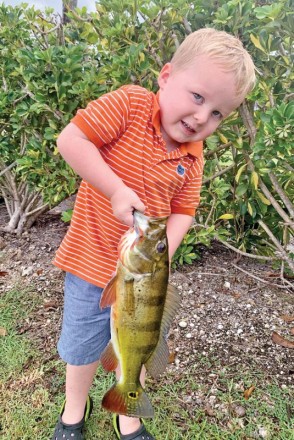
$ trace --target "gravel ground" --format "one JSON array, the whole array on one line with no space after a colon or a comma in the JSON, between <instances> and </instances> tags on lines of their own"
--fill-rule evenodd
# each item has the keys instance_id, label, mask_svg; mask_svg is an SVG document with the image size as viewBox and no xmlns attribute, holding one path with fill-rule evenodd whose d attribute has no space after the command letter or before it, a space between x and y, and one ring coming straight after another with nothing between
<instances>
[{"instance_id":1,"label":"gravel ground","mask_svg":"<svg viewBox=\"0 0 294 440\"><path fill-rule=\"evenodd\" d=\"M244 257L240 259L237 255L218 244L214 244L211 249L201 248L201 259L193 265L174 271L171 277L171 282L178 287L182 298L181 307L174 321L170 334L169 343L172 351L170 369L180 372L196 362L200 354L218 364L220 369L229 365L232 370L237 372L241 369L250 371L257 370L263 371L269 378L273 377L283 386L294 387L294 292L274 276L278 275L270 266ZM52 350L56 343L61 322L63 281L63 274L51 264L55 252L68 227L61 222L59 216L47 214L41 217L33 228L21 237L0 233L0 289L4 291L19 283L23 287L32 287L39 292L42 302L29 319L20 323L18 332L27 334L38 342L44 352L44 359L52 357ZM7 220L3 206L0 210L0 224ZM200 368L198 380L205 380L206 374ZM274 342L280 335L283 339ZM266 282L259 281L258 277Z\"/></svg>"}]
</instances>

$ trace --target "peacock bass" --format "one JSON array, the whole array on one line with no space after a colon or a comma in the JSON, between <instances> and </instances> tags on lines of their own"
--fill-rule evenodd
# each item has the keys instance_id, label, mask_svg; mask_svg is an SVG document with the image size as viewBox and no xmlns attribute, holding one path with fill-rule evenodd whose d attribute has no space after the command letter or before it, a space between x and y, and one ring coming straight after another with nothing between
<instances>
[{"instance_id":1,"label":"peacock bass","mask_svg":"<svg viewBox=\"0 0 294 440\"><path fill-rule=\"evenodd\" d=\"M179 294L174 287L168 284L169 272L168 246L166 232L166 218L150 218L138 211L134 211L134 226L122 237L118 247L118 260L116 273L105 288L100 303L101 308L111 306L111 339L101 356L101 364L106 371L114 371L119 363L121 372L120 380L110 388L103 397L102 406L109 411L130 416L148 418L155 414L149 399L140 383L140 374L143 364L149 373L154 377L163 372L167 366L169 354L166 337L171 322L178 308L180 300Z\"/></svg>"}]
</instances>

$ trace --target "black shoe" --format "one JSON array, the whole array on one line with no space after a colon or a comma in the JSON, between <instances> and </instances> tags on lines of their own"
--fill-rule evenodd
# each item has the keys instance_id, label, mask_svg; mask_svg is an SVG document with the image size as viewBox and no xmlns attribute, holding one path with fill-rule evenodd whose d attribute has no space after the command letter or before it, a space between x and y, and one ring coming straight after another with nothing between
<instances>
[{"instance_id":1,"label":"black shoe","mask_svg":"<svg viewBox=\"0 0 294 440\"><path fill-rule=\"evenodd\" d=\"M53 436L51 440L84 440L83 432L84 424L89 418L92 412L93 406L93 401L89 395L87 398L84 415L82 419L79 423L73 424L65 424L62 420L62 415L64 411L65 401L62 406L58 422L55 429Z\"/></svg>"},{"instance_id":2,"label":"black shoe","mask_svg":"<svg viewBox=\"0 0 294 440\"><path fill-rule=\"evenodd\" d=\"M120 433L119 424L119 417L116 413L113 416L113 424L116 435L119 440L155 440L155 439L147 430L142 419L140 419L141 421L141 425L138 430L137 430L133 433L125 435L124 435Z\"/></svg>"}]
</instances>

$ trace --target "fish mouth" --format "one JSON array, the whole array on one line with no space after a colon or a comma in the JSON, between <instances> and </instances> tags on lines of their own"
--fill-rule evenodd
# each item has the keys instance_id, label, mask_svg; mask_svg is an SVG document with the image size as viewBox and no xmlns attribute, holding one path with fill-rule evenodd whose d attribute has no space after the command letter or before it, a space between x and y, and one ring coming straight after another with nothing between
<instances>
[{"instance_id":1,"label":"fish mouth","mask_svg":"<svg viewBox=\"0 0 294 440\"><path fill-rule=\"evenodd\" d=\"M139 235L135 227L131 228L126 234L123 235L119 243L118 248L118 252L121 259L126 253L128 251L133 248L135 244L139 237Z\"/></svg>"},{"instance_id":2,"label":"fish mouth","mask_svg":"<svg viewBox=\"0 0 294 440\"><path fill-rule=\"evenodd\" d=\"M139 235L143 235L147 228L150 220L150 218L145 215L141 212L137 210L134 210L133 214L134 220L134 225L135 231L136 229L139 234Z\"/></svg>"},{"instance_id":3,"label":"fish mouth","mask_svg":"<svg viewBox=\"0 0 294 440\"><path fill-rule=\"evenodd\" d=\"M141 231L142 234L144 235L150 224L154 224L158 223L160 228L160 223L165 223L168 217L151 217L147 216L140 211L136 210L135 209L133 213L134 221L134 227Z\"/></svg>"}]
</instances>

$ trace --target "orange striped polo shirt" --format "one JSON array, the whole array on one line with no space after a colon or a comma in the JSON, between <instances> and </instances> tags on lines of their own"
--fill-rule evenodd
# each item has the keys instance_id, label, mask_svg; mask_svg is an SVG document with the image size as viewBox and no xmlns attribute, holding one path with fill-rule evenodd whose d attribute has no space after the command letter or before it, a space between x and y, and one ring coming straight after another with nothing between
<instances>
[{"instance_id":1,"label":"orange striped polo shirt","mask_svg":"<svg viewBox=\"0 0 294 440\"><path fill-rule=\"evenodd\" d=\"M104 160L125 183L136 192L146 207L145 215L159 217L168 216L172 213L195 215L195 210L199 202L203 167L202 142L183 144L174 151L167 152L160 130L160 110L156 95L139 86L129 85L104 95L98 99L89 103L86 108L78 111L72 122L78 126L99 150ZM103 288L115 271L118 256L117 251L118 241L128 228L116 219L113 215L110 202L102 193L83 180L78 191L70 227L57 252L53 263L58 267Z\"/></svg>"}]
</instances>

